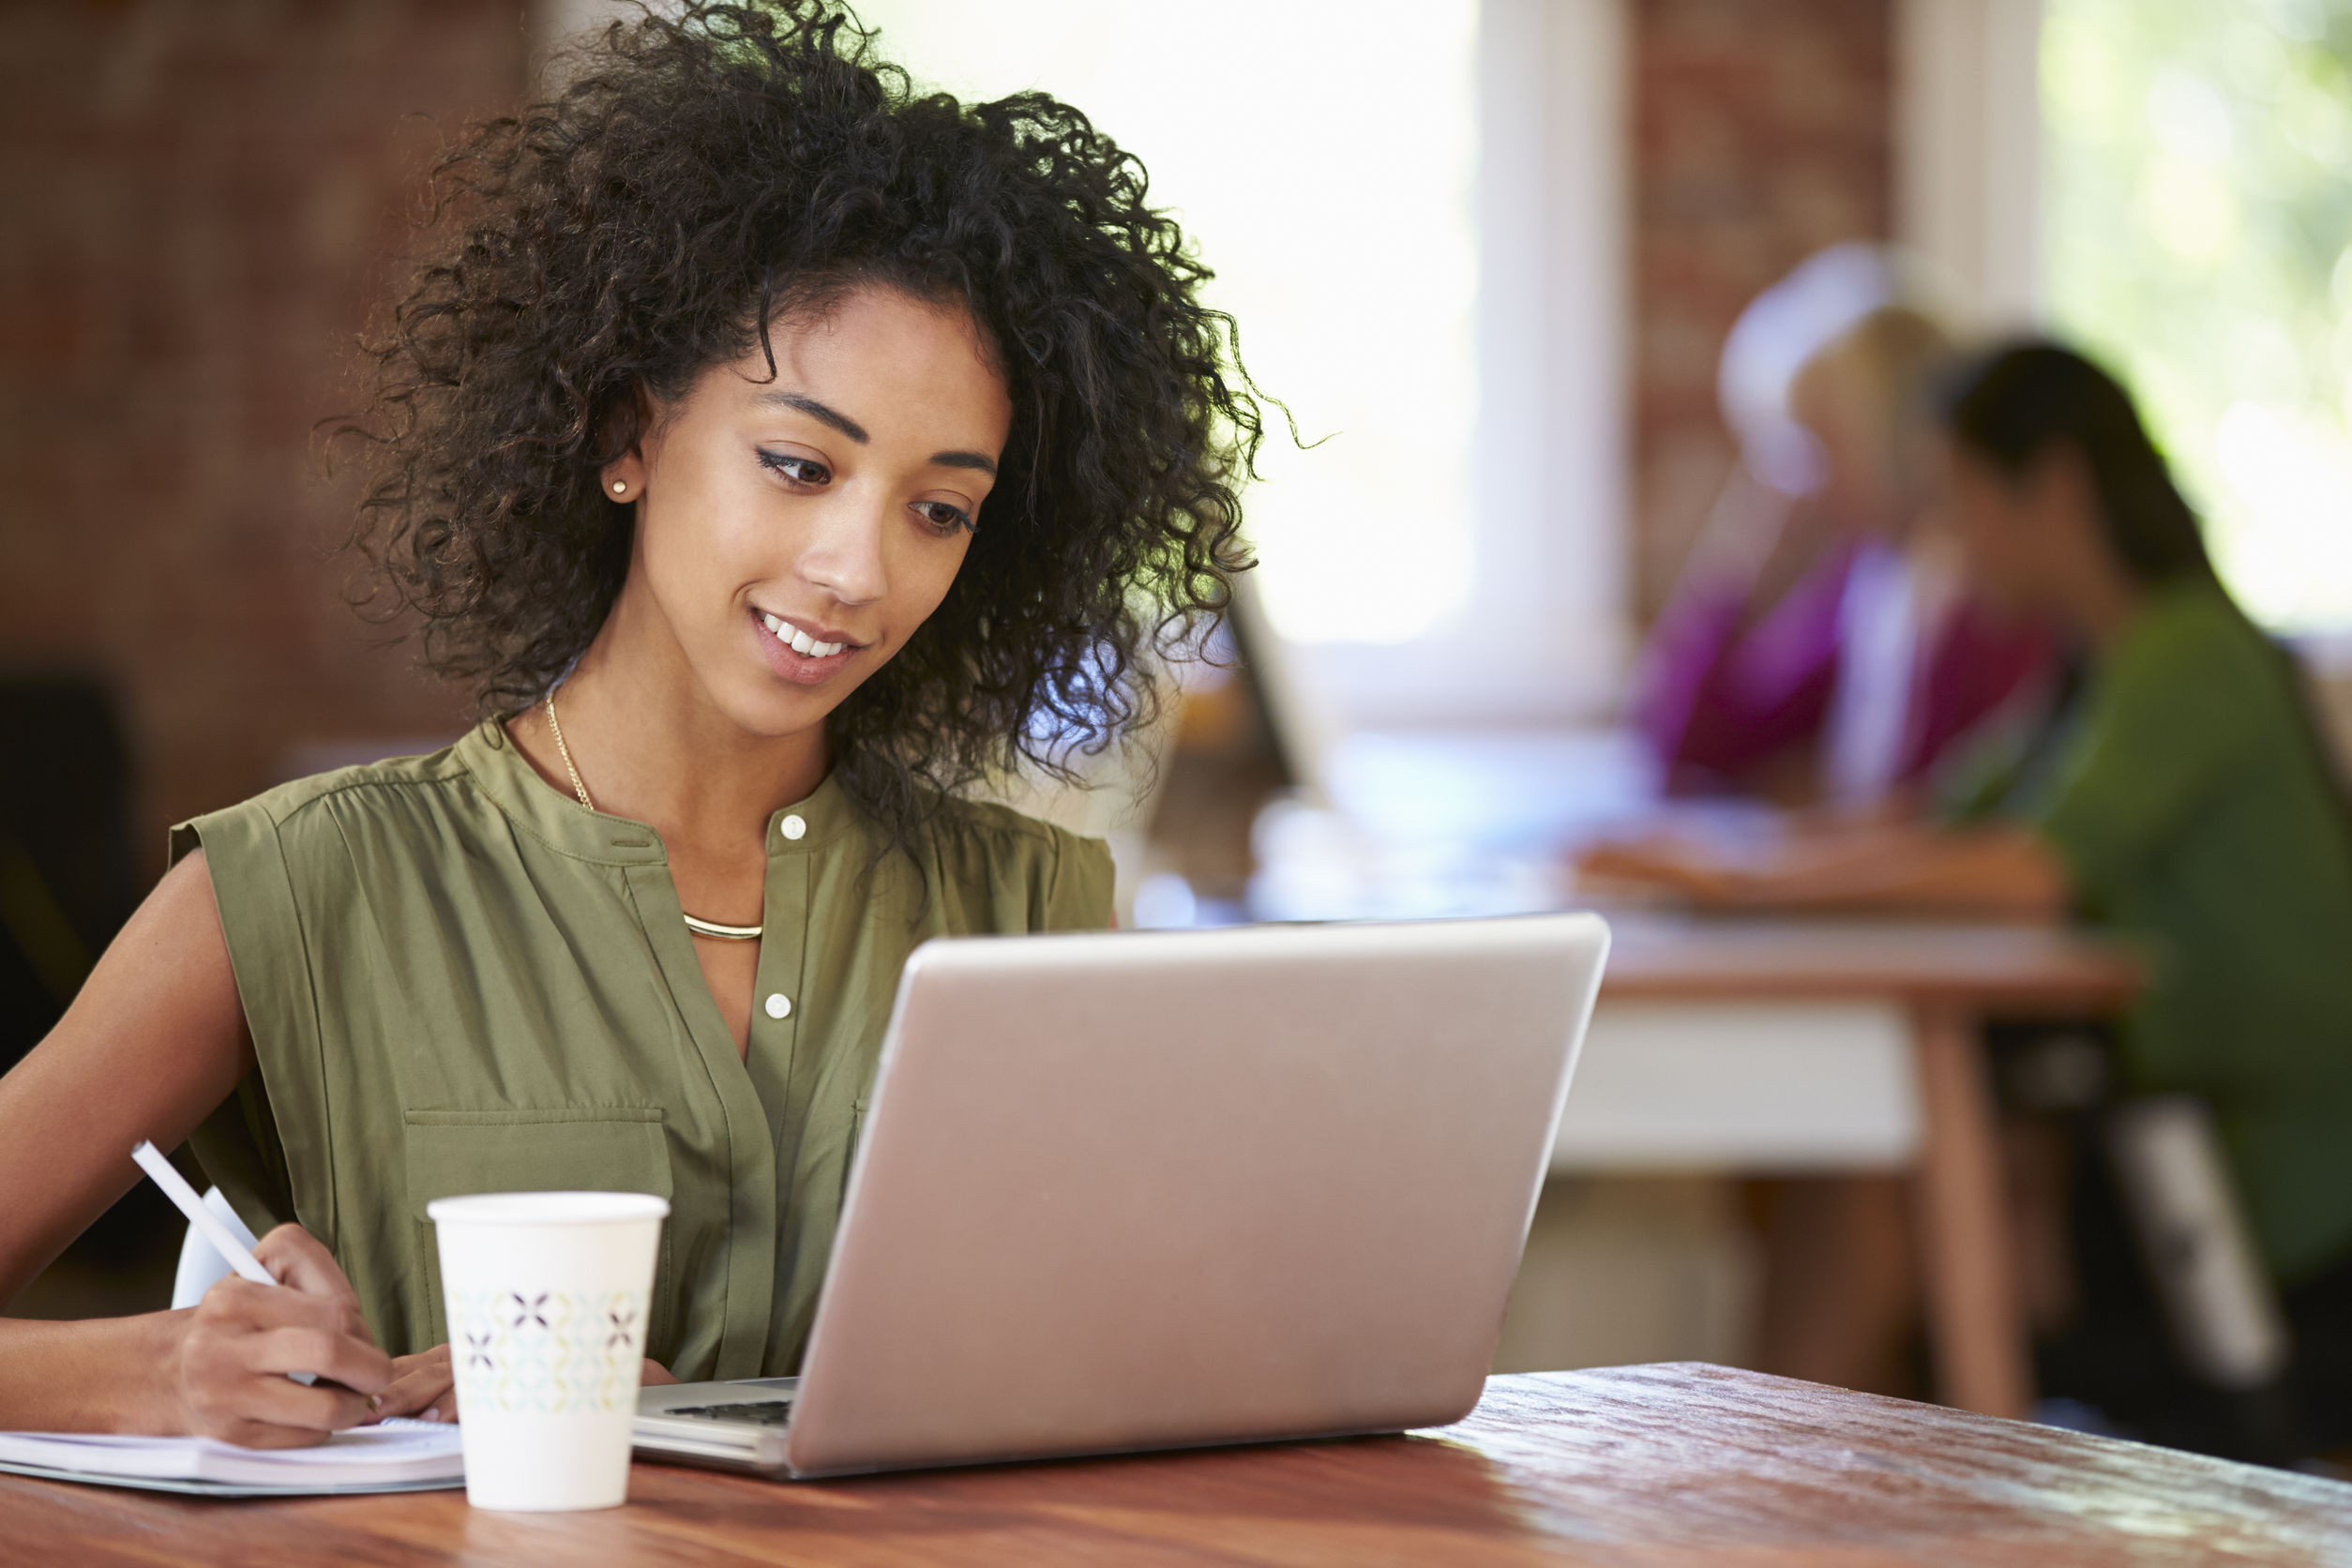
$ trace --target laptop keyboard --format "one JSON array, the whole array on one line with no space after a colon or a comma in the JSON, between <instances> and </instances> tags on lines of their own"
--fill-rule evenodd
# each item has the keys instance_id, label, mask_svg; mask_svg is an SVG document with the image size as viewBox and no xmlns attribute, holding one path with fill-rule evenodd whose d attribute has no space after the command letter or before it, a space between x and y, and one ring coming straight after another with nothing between
<instances>
[{"instance_id":1,"label":"laptop keyboard","mask_svg":"<svg viewBox=\"0 0 2352 1568\"><path fill-rule=\"evenodd\" d=\"M776 1400L721 1404L697 1407L673 1408L660 1412L664 1417L689 1417L776 1426L787 1426L792 1406L790 1400Z\"/></svg>"}]
</instances>

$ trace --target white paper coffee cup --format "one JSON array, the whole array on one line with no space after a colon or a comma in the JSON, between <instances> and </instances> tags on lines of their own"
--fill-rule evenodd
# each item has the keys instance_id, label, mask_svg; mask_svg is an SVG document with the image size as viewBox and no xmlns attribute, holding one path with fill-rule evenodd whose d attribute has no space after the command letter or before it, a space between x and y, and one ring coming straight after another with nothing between
<instances>
[{"instance_id":1,"label":"white paper coffee cup","mask_svg":"<svg viewBox=\"0 0 2352 1568\"><path fill-rule=\"evenodd\" d=\"M490 1510L544 1511L607 1508L626 1501L634 1420L660 1229L670 1204L659 1197L637 1193L539 1192L444 1198L427 1204L436 1232L470 1504Z\"/></svg>"}]
</instances>

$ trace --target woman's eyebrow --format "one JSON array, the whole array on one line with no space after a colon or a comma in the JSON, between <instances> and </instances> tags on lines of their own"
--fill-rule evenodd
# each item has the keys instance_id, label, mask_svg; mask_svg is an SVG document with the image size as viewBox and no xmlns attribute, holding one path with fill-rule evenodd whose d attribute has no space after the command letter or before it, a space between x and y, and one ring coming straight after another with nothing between
<instances>
[{"instance_id":1,"label":"woman's eyebrow","mask_svg":"<svg viewBox=\"0 0 2352 1568\"><path fill-rule=\"evenodd\" d=\"M860 445L868 444L870 439L867 431L854 420L814 399L796 392L777 391L757 394L754 402L789 407L805 414L836 430Z\"/></svg>"},{"instance_id":2,"label":"woman's eyebrow","mask_svg":"<svg viewBox=\"0 0 2352 1568\"><path fill-rule=\"evenodd\" d=\"M754 402L792 408L837 430L861 445L870 444L869 433L856 421L815 399L797 392L773 391L755 395ZM994 476L998 472L996 462L982 453L966 450L951 450L935 453L930 460L933 465L973 469Z\"/></svg>"}]
</instances>

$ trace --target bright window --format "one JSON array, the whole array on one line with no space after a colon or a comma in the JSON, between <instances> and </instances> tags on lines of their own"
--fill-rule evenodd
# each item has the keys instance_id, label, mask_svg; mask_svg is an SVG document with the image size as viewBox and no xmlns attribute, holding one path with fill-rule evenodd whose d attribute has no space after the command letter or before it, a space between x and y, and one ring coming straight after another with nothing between
<instances>
[{"instance_id":1,"label":"bright window","mask_svg":"<svg viewBox=\"0 0 2352 1568\"><path fill-rule=\"evenodd\" d=\"M1261 463L1266 478L1244 501L1248 532L1261 557L1263 603L1277 629L1295 642L1399 642L1416 640L1464 608L1475 570L1470 447L1476 410L1476 0L1187 0L1183 6L1106 4L1096 0L870 0L858 10L919 81L972 98L1039 88L1069 100L1146 165L1153 201L1174 211L1216 277L1209 298L1237 319L1250 372L1291 411L1311 450L1297 450L1275 415Z\"/></svg>"},{"instance_id":2,"label":"bright window","mask_svg":"<svg viewBox=\"0 0 2352 1568\"><path fill-rule=\"evenodd\" d=\"M2057 326L2114 365L2141 398L2144 413L2208 522L2217 565L2252 612L2280 630L2352 629L2352 3L2328 0L2047 0L2041 68L2045 130L2045 272L2048 309Z\"/></svg>"}]
</instances>

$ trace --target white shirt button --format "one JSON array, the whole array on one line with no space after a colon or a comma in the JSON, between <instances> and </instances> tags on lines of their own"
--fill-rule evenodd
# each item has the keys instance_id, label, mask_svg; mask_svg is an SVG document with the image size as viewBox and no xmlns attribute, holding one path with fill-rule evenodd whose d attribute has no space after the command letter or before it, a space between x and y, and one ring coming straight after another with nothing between
<instances>
[{"instance_id":1,"label":"white shirt button","mask_svg":"<svg viewBox=\"0 0 2352 1568\"><path fill-rule=\"evenodd\" d=\"M771 1018L781 1019L788 1018L792 1010L792 1002L781 992L770 994L765 1000L764 1010Z\"/></svg>"},{"instance_id":2,"label":"white shirt button","mask_svg":"<svg viewBox=\"0 0 2352 1568\"><path fill-rule=\"evenodd\" d=\"M807 830L807 824L804 819L796 814L788 814L782 820L779 825L782 836L785 839L797 841L805 837Z\"/></svg>"}]
</instances>

